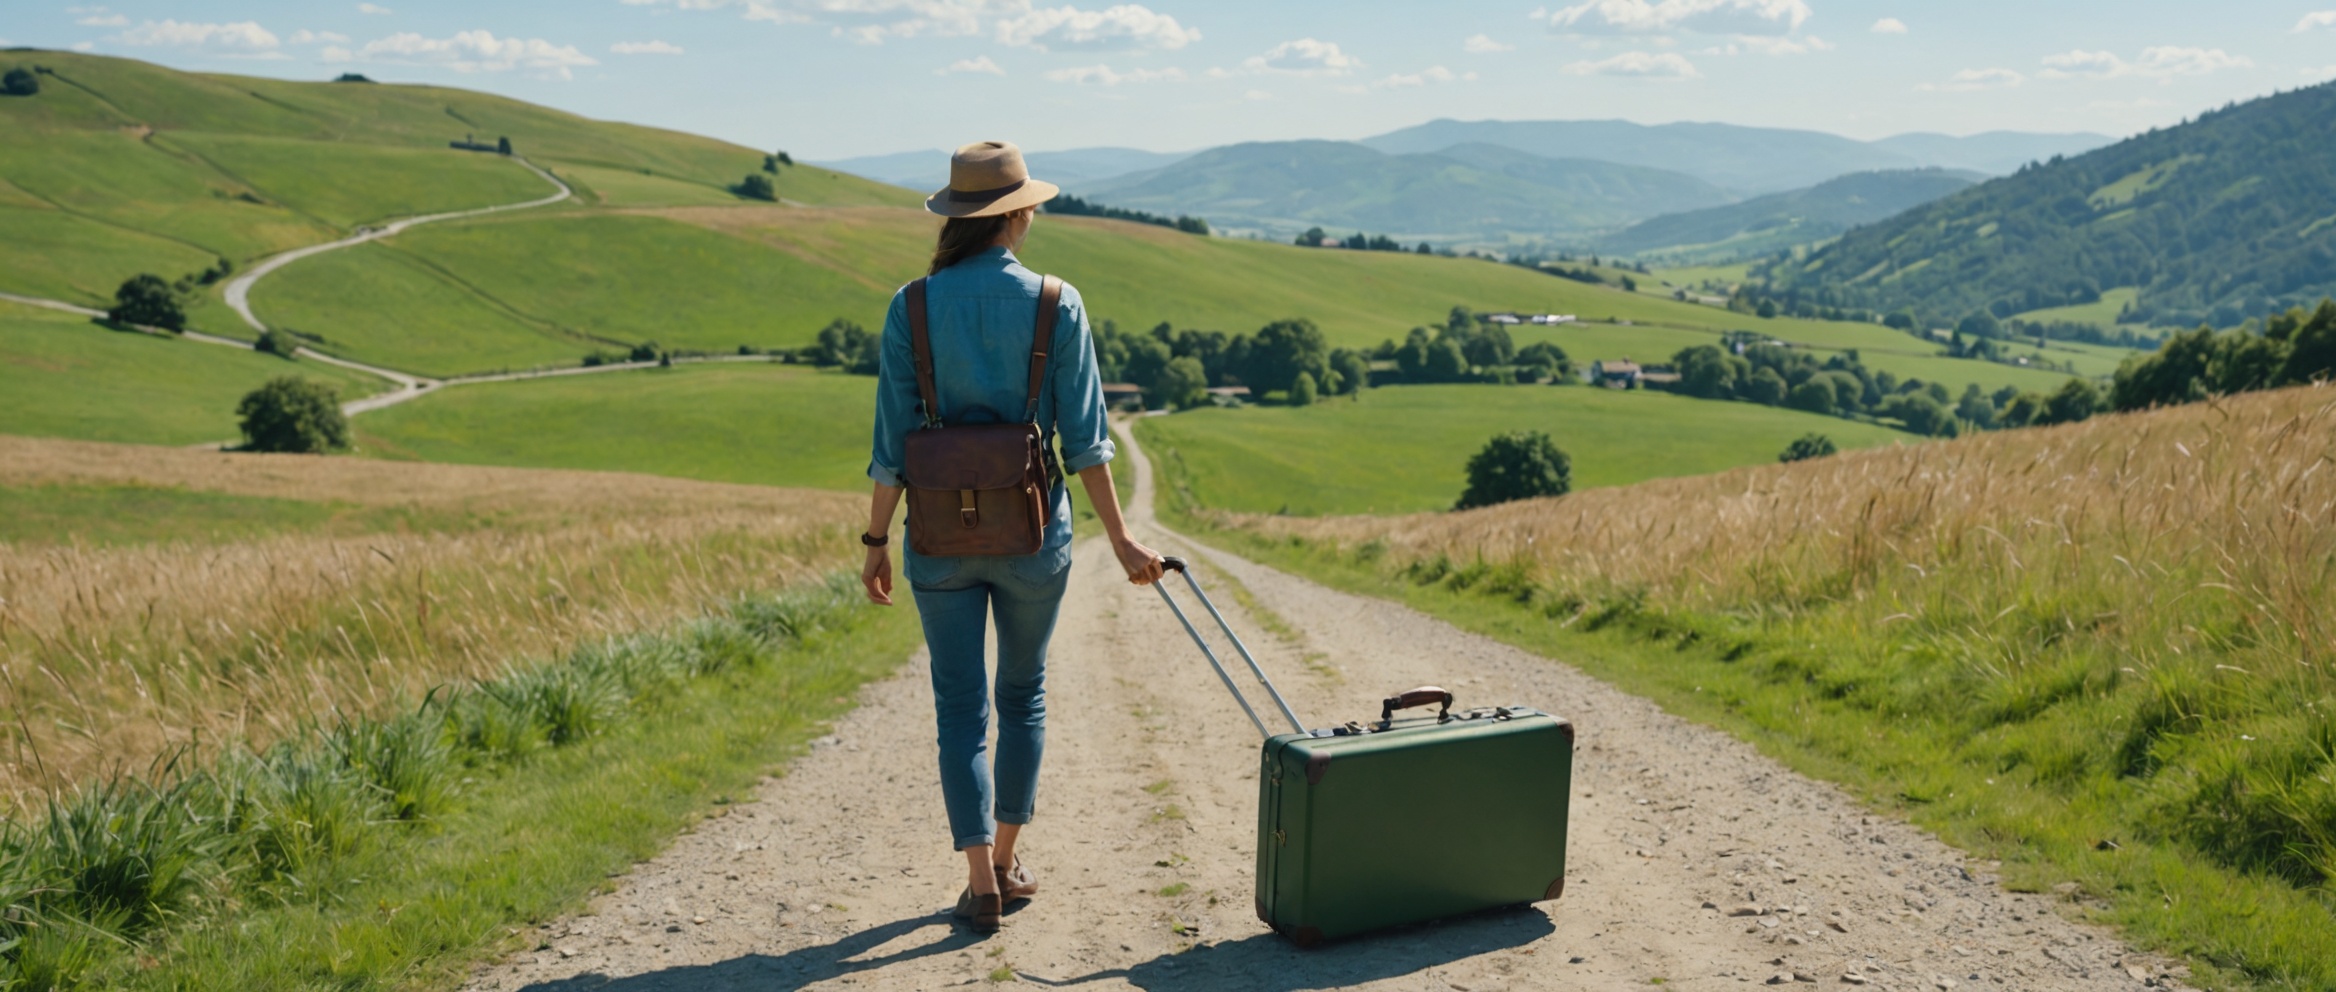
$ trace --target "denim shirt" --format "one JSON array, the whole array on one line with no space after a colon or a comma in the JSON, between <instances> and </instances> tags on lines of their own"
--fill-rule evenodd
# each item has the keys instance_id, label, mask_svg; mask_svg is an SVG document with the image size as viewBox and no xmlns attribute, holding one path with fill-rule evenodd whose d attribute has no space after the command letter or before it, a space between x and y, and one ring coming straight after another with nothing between
<instances>
[{"instance_id":1,"label":"denim shirt","mask_svg":"<svg viewBox=\"0 0 2336 992\"><path fill-rule=\"evenodd\" d=\"M1042 278L1003 247L995 247L929 277L926 290L927 318L936 387L943 420L950 424L1015 422L1024 416L1028 386L1029 354ZM1116 449L1110 438L1091 332L1079 292L1064 284L1038 404L1038 423L1056 438L1066 476L1112 460ZM870 478L885 485L901 487L905 437L923 424L904 289L890 303L882 336ZM1050 573L1067 564L1071 530L1068 491L1059 481L1048 494L1052 507L1041 552L1029 563L1032 569ZM904 569L911 582L940 582L956 571L955 559L923 557L903 546Z\"/></svg>"}]
</instances>

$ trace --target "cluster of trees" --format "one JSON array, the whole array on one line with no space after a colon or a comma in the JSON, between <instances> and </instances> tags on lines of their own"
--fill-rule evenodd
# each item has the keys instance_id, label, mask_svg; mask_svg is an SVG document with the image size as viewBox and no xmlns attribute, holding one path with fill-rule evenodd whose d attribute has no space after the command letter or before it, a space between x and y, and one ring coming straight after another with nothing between
<instances>
[{"instance_id":1,"label":"cluster of trees","mask_svg":"<svg viewBox=\"0 0 2336 992\"><path fill-rule=\"evenodd\" d=\"M2166 336L2128 327L2106 329L2094 324L2069 321L2029 321L2014 319L2004 323L2008 337L2022 340L2035 339L2040 346L2046 340L2058 340L2150 351L2155 350L2163 345Z\"/></svg>"},{"instance_id":2,"label":"cluster of trees","mask_svg":"<svg viewBox=\"0 0 2336 992\"><path fill-rule=\"evenodd\" d=\"M127 280L117 288L114 306L107 312L107 318L114 323L158 328L183 334L186 323L181 291L157 275L144 272Z\"/></svg>"},{"instance_id":3,"label":"cluster of trees","mask_svg":"<svg viewBox=\"0 0 2336 992\"><path fill-rule=\"evenodd\" d=\"M1389 339L1365 355L1370 359L1393 362L1405 383L1527 382L1571 382L1575 369L1568 355L1554 344L1540 342L1518 349L1504 326L1481 320L1469 308L1455 306L1439 328L1415 327L1400 345Z\"/></svg>"},{"instance_id":4,"label":"cluster of trees","mask_svg":"<svg viewBox=\"0 0 2336 992\"><path fill-rule=\"evenodd\" d=\"M1815 432L1810 432L1791 442L1779 455L1779 462L1788 463L1830 456L1838 452L1838 446L1829 436Z\"/></svg>"},{"instance_id":5,"label":"cluster of trees","mask_svg":"<svg viewBox=\"0 0 2336 992\"><path fill-rule=\"evenodd\" d=\"M1172 218L1141 211L1103 205L1068 194L1060 194L1041 208L1047 213L1071 216L1089 216L1127 221L1171 228L1187 233L1205 236L1210 235L1210 227L1204 218L1182 215Z\"/></svg>"},{"instance_id":6,"label":"cluster of trees","mask_svg":"<svg viewBox=\"0 0 2336 992\"><path fill-rule=\"evenodd\" d=\"M37 95L40 89L40 85L36 72L22 67L16 67L8 70L4 75L0 75L0 91L12 96L27 97Z\"/></svg>"},{"instance_id":7,"label":"cluster of trees","mask_svg":"<svg viewBox=\"0 0 2336 992\"><path fill-rule=\"evenodd\" d=\"M1734 399L1826 415L1897 420L1912 434L1955 437L1965 429L1994 429L2084 420L2103 408L2101 392L2088 380L2073 378L2049 396L2008 387L1987 395L1974 383L1958 398L1943 385L1910 378L1902 381L1890 372L1867 369L1854 350L1819 359L1808 352L1767 344L1753 344L1737 354L1717 346L1705 345L1683 349L1671 361L1680 378L1675 391L1705 399Z\"/></svg>"},{"instance_id":8,"label":"cluster of trees","mask_svg":"<svg viewBox=\"0 0 2336 992\"><path fill-rule=\"evenodd\" d=\"M1152 406L1181 409L1206 404L1208 388L1235 385L1247 386L1256 399L1271 391L1284 391L1288 402L1304 406L1323 396L1349 395L1369 385L1369 363L1358 351L1328 348L1321 330L1308 319L1275 320L1252 335L1228 335L1222 331L1177 330L1165 322L1146 332L1124 333L1108 320L1095 330L1095 345L1101 373L1106 380L1130 382L1141 388Z\"/></svg>"},{"instance_id":9,"label":"cluster of trees","mask_svg":"<svg viewBox=\"0 0 2336 992\"><path fill-rule=\"evenodd\" d=\"M1454 508L1463 510L1530 498L1564 495L1570 490L1570 459L1547 434L1539 431L1516 431L1494 437L1466 463L1467 485Z\"/></svg>"},{"instance_id":10,"label":"cluster of trees","mask_svg":"<svg viewBox=\"0 0 2336 992\"><path fill-rule=\"evenodd\" d=\"M335 390L327 385L296 376L281 376L273 379L242 398L236 410L244 440L241 450L278 453L322 453L349 448L349 430Z\"/></svg>"},{"instance_id":11,"label":"cluster of trees","mask_svg":"<svg viewBox=\"0 0 2336 992\"><path fill-rule=\"evenodd\" d=\"M2245 327L2219 332L2206 327L2173 335L2158 352L2129 358L2117 371L2110 393L2110 404L2122 411L2193 402L2210 396L2273 388L2336 377L2336 301L2323 300L2314 312L2297 307L2267 320L2260 333Z\"/></svg>"},{"instance_id":12,"label":"cluster of trees","mask_svg":"<svg viewBox=\"0 0 2336 992\"><path fill-rule=\"evenodd\" d=\"M781 166L792 168L795 164L788 152L782 150L765 155L761 167L763 172L775 175L779 173Z\"/></svg>"},{"instance_id":13,"label":"cluster of trees","mask_svg":"<svg viewBox=\"0 0 2336 992\"><path fill-rule=\"evenodd\" d=\"M881 360L881 336L869 332L853 320L837 317L819 331L813 345L797 353L798 358L820 367L841 367L846 373L873 376L879 372Z\"/></svg>"},{"instance_id":14,"label":"cluster of trees","mask_svg":"<svg viewBox=\"0 0 2336 992\"><path fill-rule=\"evenodd\" d=\"M777 200L776 186L770 175L758 172L746 174L740 182L730 187L730 192L743 198L772 202Z\"/></svg>"},{"instance_id":15,"label":"cluster of trees","mask_svg":"<svg viewBox=\"0 0 2336 992\"><path fill-rule=\"evenodd\" d=\"M467 135L463 140L448 143L450 147L460 150L491 152L507 156L513 154L512 143L508 137L499 137L496 143L492 145L477 141Z\"/></svg>"},{"instance_id":16,"label":"cluster of trees","mask_svg":"<svg viewBox=\"0 0 2336 992\"><path fill-rule=\"evenodd\" d=\"M1294 243L1302 247L1336 247L1352 250L1403 252L1412 252L1423 255L1436 254L1435 249L1425 241L1412 248L1407 248L1391 237L1384 235L1367 235L1359 231L1343 239L1334 239L1320 227L1314 227L1295 238Z\"/></svg>"},{"instance_id":17,"label":"cluster of trees","mask_svg":"<svg viewBox=\"0 0 2336 992\"><path fill-rule=\"evenodd\" d=\"M581 362L584 367L597 367L605 365L658 361L663 365L670 366L672 354L661 349L657 342L649 341L632 345L627 351L597 350L586 355Z\"/></svg>"},{"instance_id":18,"label":"cluster of trees","mask_svg":"<svg viewBox=\"0 0 2336 992\"><path fill-rule=\"evenodd\" d=\"M2328 121L2336 117L2336 87L2308 87L2205 113L2189 123L2148 133L2074 158L2056 158L1845 234L1838 241L1804 256L1773 258L1754 273L1777 298L1821 305L1958 314L1983 309L2000 318L2042 307L2093 302L2109 287L2139 287L2138 299L2119 316L2120 324L2235 327L2336 293L2336 246L2323 219L2336 214L2336 185L2326 180L2336 161L2336 146L2325 140Z\"/></svg>"}]
</instances>

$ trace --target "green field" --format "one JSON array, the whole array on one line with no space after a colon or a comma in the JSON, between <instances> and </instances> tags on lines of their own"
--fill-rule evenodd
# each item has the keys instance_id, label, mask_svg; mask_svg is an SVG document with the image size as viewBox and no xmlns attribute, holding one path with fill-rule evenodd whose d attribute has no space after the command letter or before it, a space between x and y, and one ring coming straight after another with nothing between
<instances>
[{"instance_id":1,"label":"green field","mask_svg":"<svg viewBox=\"0 0 2336 992\"><path fill-rule=\"evenodd\" d=\"M2134 302L2138 296L2138 288L2124 287L2104 291L2098 301L2091 303L2034 310L2014 315L2013 319L2023 320L2035 323L2067 322L2088 324L2105 329L2117 328L2116 318L2126 306Z\"/></svg>"},{"instance_id":2,"label":"green field","mask_svg":"<svg viewBox=\"0 0 2336 992\"><path fill-rule=\"evenodd\" d=\"M1137 420L1140 441L1171 478L1206 508L1304 515L1410 512L1450 508L1465 487L1465 462L1495 433L1523 429L1546 431L1571 458L1573 487L1584 489L1768 463L1793 439L1815 430L1847 449L1918 439L1880 426L1749 404L1725 404L1654 392L1571 387L1405 386L1365 391L1356 401L1333 401L1306 408L1207 409Z\"/></svg>"},{"instance_id":3,"label":"green field","mask_svg":"<svg viewBox=\"0 0 2336 992\"><path fill-rule=\"evenodd\" d=\"M234 408L243 395L274 376L293 374L330 383L347 399L380 391L387 382L311 361L292 362L266 354L133 332L113 331L74 315L0 302L0 433L156 444L186 444L233 439L238 432Z\"/></svg>"},{"instance_id":4,"label":"green field","mask_svg":"<svg viewBox=\"0 0 2336 992\"><path fill-rule=\"evenodd\" d=\"M728 482L841 489L863 488L873 426L873 379L774 364L740 363L690 366L455 387L426 399L384 409L355 421L357 448L362 455L458 463L628 471Z\"/></svg>"}]
</instances>

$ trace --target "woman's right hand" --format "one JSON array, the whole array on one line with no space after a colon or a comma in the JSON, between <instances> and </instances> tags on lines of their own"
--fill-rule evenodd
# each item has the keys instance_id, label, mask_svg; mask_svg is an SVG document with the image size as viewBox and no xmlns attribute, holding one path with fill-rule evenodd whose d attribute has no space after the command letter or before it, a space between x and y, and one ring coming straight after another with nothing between
<instances>
[{"instance_id":1,"label":"woman's right hand","mask_svg":"<svg viewBox=\"0 0 2336 992\"><path fill-rule=\"evenodd\" d=\"M1149 585L1159 580L1164 574L1164 559L1160 554L1130 537L1114 540L1112 544L1114 552L1132 584Z\"/></svg>"},{"instance_id":2,"label":"woman's right hand","mask_svg":"<svg viewBox=\"0 0 2336 992\"><path fill-rule=\"evenodd\" d=\"M892 567L888 547L868 547L861 578L868 598L873 603L884 606L892 605L891 593L893 586Z\"/></svg>"}]
</instances>

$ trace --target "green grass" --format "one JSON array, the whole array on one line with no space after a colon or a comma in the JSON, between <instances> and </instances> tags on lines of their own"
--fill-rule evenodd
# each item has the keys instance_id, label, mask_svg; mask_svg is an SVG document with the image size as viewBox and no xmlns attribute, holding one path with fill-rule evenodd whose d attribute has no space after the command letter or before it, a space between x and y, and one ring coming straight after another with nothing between
<instances>
[{"instance_id":1,"label":"green grass","mask_svg":"<svg viewBox=\"0 0 2336 992\"><path fill-rule=\"evenodd\" d=\"M863 488L873 426L873 379L772 364L726 364L634 371L449 388L436 396L378 411L353 422L359 454L459 463L630 471L715 481L852 490Z\"/></svg>"},{"instance_id":2,"label":"green grass","mask_svg":"<svg viewBox=\"0 0 2336 992\"><path fill-rule=\"evenodd\" d=\"M294 362L264 354L189 341L107 329L78 316L0 302L0 433L156 444L186 444L233 439L239 434L234 410L243 395L273 377L291 373L331 384L347 399L377 392L388 382L311 361Z\"/></svg>"},{"instance_id":3,"label":"green grass","mask_svg":"<svg viewBox=\"0 0 2336 992\"><path fill-rule=\"evenodd\" d=\"M543 198L556 189L518 163L501 156L446 148L411 148L297 139L181 132L167 135L167 144L188 150L225 174L246 183L270 199L340 230L406 216L470 209Z\"/></svg>"},{"instance_id":4,"label":"green grass","mask_svg":"<svg viewBox=\"0 0 2336 992\"><path fill-rule=\"evenodd\" d=\"M468 517L396 507L363 507L340 503L261 497L156 486L74 485L0 486L0 543L26 547L73 544L107 546L176 542L221 543L286 533L326 533L344 535L423 530L450 533L494 526L492 517Z\"/></svg>"},{"instance_id":5,"label":"green grass","mask_svg":"<svg viewBox=\"0 0 2336 992\"><path fill-rule=\"evenodd\" d=\"M1465 462L1495 434L1520 428L1547 431L1570 457L1576 489L1621 485L1652 478L1709 473L1741 465L1771 463L1791 440L1811 431L1827 434L1845 449L1918 439L1880 426L1749 404L1725 404L1648 391L1619 391L1587 387L1407 386L1383 388L1306 408L1206 409L1137 421L1143 445L1165 469L1162 478L1188 488L1191 497L1209 508L1302 515L1407 512L1449 508L1466 486Z\"/></svg>"},{"instance_id":6,"label":"green grass","mask_svg":"<svg viewBox=\"0 0 2336 992\"><path fill-rule=\"evenodd\" d=\"M421 374L443 376L476 372L579 364L584 354L616 344L590 339L521 313L457 275L395 247L376 242L315 256L282 269L256 285L250 298L254 310L270 326L290 328L323 339L316 346L335 355Z\"/></svg>"},{"instance_id":7,"label":"green grass","mask_svg":"<svg viewBox=\"0 0 2336 992\"><path fill-rule=\"evenodd\" d=\"M682 179L640 169L632 170L560 163L552 171L577 189L580 197L589 205L613 207L720 206L738 205L742 199L716 184Z\"/></svg>"},{"instance_id":8,"label":"green grass","mask_svg":"<svg viewBox=\"0 0 2336 992\"><path fill-rule=\"evenodd\" d=\"M2105 290L2095 303L2040 309L2017 314L2012 318L2037 323L2063 322L2089 324L2105 329L2115 329L2116 318L2123 309L2138 298L2138 289L2132 286Z\"/></svg>"}]
</instances>

